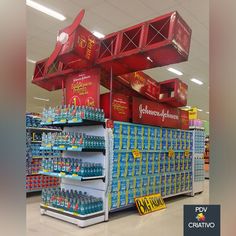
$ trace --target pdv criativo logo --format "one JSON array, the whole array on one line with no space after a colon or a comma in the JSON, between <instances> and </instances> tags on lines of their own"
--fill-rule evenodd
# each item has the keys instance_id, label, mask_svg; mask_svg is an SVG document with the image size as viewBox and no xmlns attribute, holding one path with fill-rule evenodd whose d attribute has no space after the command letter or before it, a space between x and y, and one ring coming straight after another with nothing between
<instances>
[{"instance_id":1,"label":"pdv criativo logo","mask_svg":"<svg viewBox=\"0 0 236 236\"><path fill-rule=\"evenodd\" d=\"M189 222L188 225L189 228L215 228L215 223L213 222L206 222L206 216L208 208L209 207L195 207L195 213L197 213L197 214L196 218L197 222Z\"/></svg>"}]
</instances>

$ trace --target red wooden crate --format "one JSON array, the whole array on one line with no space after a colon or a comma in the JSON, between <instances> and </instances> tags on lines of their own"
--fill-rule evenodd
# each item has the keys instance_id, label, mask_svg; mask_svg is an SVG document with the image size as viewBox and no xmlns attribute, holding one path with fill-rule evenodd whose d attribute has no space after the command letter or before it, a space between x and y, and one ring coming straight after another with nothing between
<instances>
[{"instance_id":1,"label":"red wooden crate","mask_svg":"<svg viewBox=\"0 0 236 236\"><path fill-rule=\"evenodd\" d=\"M61 61L70 68L83 69L87 67L92 66L95 62L96 57L97 59L97 52L98 54L100 40L97 38L89 31L85 28L83 26L79 25L75 32L70 35L68 41L63 45L61 50L57 58L57 59ZM59 31L63 33L63 30Z\"/></svg>"},{"instance_id":2,"label":"red wooden crate","mask_svg":"<svg viewBox=\"0 0 236 236\"><path fill-rule=\"evenodd\" d=\"M145 32L144 47L143 49L153 62L154 64L157 63L161 66L178 63L179 62L186 61L188 58L190 46L191 36L192 32L190 28L177 12L175 11L148 21L146 25Z\"/></svg>"},{"instance_id":3,"label":"red wooden crate","mask_svg":"<svg viewBox=\"0 0 236 236\"><path fill-rule=\"evenodd\" d=\"M168 104L174 107L179 107L188 105L187 104L187 92L188 88L187 84L183 83L180 79L174 78L176 79L167 80L159 83L160 89L159 102L167 103Z\"/></svg>"}]
</instances>

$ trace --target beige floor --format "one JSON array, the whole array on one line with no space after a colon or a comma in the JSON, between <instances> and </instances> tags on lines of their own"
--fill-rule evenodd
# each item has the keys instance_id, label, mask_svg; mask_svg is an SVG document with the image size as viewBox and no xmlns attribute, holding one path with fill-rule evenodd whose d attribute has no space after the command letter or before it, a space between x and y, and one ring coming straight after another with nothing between
<instances>
[{"instance_id":1,"label":"beige floor","mask_svg":"<svg viewBox=\"0 0 236 236\"><path fill-rule=\"evenodd\" d=\"M102 223L85 228L80 228L72 224L55 219L48 216L40 216L39 209L40 197L36 196L27 198L27 236L79 236L133 236L157 235L166 236L183 236L183 204L208 204L209 200L209 181L205 180L205 188L204 192L195 196L196 197L181 196L166 200L167 209L152 213L145 216L139 216L136 209L132 209L121 212L114 213L110 215L109 222Z\"/></svg>"}]
</instances>

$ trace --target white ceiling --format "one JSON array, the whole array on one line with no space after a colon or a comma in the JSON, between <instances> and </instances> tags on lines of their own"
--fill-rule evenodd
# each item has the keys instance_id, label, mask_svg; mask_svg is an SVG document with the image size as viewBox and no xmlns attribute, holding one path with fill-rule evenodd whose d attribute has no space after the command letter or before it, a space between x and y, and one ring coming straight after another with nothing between
<instances>
[{"instance_id":1,"label":"white ceiling","mask_svg":"<svg viewBox=\"0 0 236 236\"><path fill-rule=\"evenodd\" d=\"M189 85L188 96L188 105L192 106L196 106L204 110L198 114L201 119L208 120L210 116L205 112L209 110L209 73L208 69L209 65L209 0L34 0L61 13L68 18L64 21L59 21L27 6L27 57L32 60L36 61L49 56L54 48L58 30L70 24L81 9L85 9L85 16L81 24L91 31L95 30L105 34L117 31L121 29L161 15L176 9L189 25L192 29L192 36L190 54L188 62L185 62L170 66L183 72L184 75L178 77ZM40 112L45 105L52 105L59 104L61 100L61 91L52 92L48 92L32 84L31 81L34 68L34 63L27 62L27 111ZM160 81L176 77L173 73L167 71L165 67L148 70L144 71L158 81ZM201 86L190 81L193 77L201 80L205 83ZM33 99L33 97L49 98L51 102L44 102Z\"/></svg>"}]
</instances>

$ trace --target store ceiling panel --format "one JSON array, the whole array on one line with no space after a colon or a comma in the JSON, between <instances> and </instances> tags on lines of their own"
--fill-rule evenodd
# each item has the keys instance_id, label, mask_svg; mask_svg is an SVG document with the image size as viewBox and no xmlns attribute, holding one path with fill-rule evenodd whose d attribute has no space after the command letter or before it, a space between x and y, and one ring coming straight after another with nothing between
<instances>
[{"instance_id":1,"label":"store ceiling panel","mask_svg":"<svg viewBox=\"0 0 236 236\"><path fill-rule=\"evenodd\" d=\"M200 114L200 118L208 120L209 116L205 111L209 111L208 105L209 103L209 85L208 80L209 74L208 70L209 64L209 0L141 0L88 0L34 0L62 14L68 18L64 21L60 21L35 10L27 6L27 58L34 60L38 60L49 56L55 45L57 32L62 28L70 24L81 9L85 8L86 12L82 24L91 31L97 31L106 34L117 31L121 29L161 15L171 11L177 10L193 30L189 61L169 66L179 70L184 73L179 78L186 82L189 87L188 105L197 106L203 110ZM27 111L40 111L40 102L33 99L34 94L46 98L52 98L47 105L52 105L53 98L58 103L61 99L61 92L50 93L32 84L31 81L34 65L28 62L27 65L27 88L31 91L27 93ZM178 76L166 70L168 67L162 67L144 71L158 81L161 81ZM204 82L202 86L197 85L189 80L194 77Z\"/></svg>"}]
</instances>

